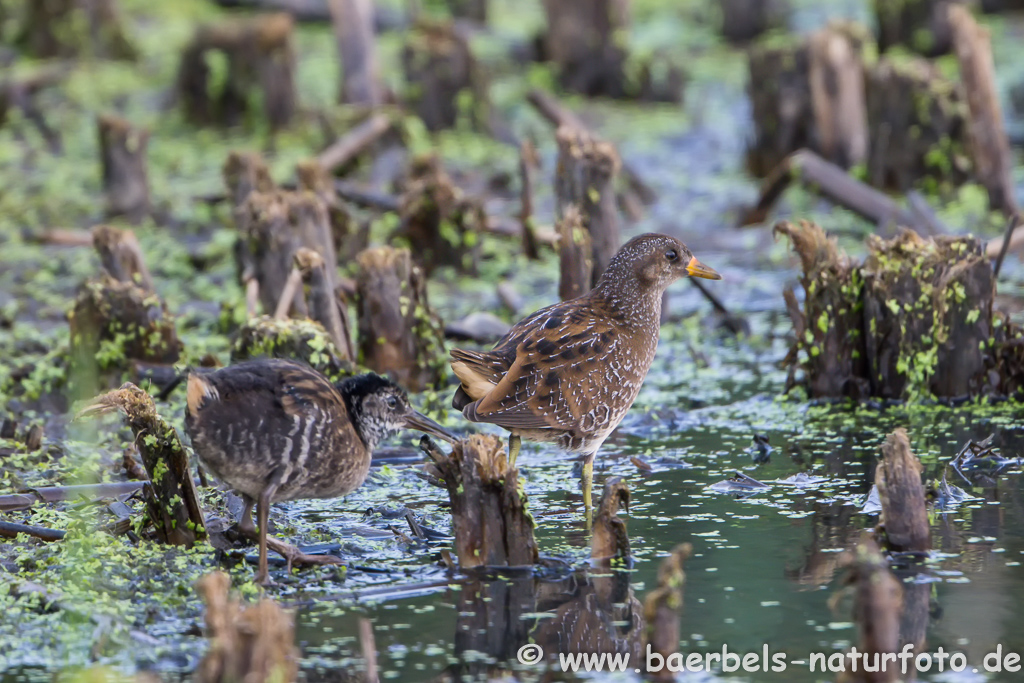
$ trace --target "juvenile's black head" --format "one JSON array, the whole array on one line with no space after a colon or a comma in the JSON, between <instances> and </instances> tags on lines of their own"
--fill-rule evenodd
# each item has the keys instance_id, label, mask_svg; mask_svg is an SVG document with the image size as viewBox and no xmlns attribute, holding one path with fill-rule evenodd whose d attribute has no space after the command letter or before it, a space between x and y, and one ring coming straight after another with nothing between
<instances>
[{"instance_id":1,"label":"juvenile's black head","mask_svg":"<svg viewBox=\"0 0 1024 683\"><path fill-rule=\"evenodd\" d=\"M456 438L435 422L413 409L404 390L391 381L372 372L347 378L336 385L344 400L353 424L367 448L372 451L378 443L403 428L416 429L451 442Z\"/></svg>"}]
</instances>

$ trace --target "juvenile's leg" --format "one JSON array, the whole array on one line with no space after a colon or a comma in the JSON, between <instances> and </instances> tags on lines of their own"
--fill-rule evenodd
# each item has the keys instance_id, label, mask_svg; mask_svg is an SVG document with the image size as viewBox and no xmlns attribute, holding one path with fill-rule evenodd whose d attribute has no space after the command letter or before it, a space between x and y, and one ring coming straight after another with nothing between
<instances>
[{"instance_id":1,"label":"juvenile's leg","mask_svg":"<svg viewBox=\"0 0 1024 683\"><path fill-rule=\"evenodd\" d=\"M261 585L269 585L267 550L267 534L269 519L269 510L273 495L279 486L275 483L266 487L259 497L257 504L259 559L259 569L255 582Z\"/></svg>"}]
</instances>

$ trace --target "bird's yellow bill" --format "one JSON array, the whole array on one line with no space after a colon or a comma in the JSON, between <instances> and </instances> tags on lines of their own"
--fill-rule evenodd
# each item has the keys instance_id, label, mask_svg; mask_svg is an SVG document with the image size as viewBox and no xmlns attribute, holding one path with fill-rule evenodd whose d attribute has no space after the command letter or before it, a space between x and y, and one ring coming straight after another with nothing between
<instances>
[{"instance_id":1,"label":"bird's yellow bill","mask_svg":"<svg viewBox=\"0 0 1024 683\"><path fill-rule=\"evenodd\" d=\"M689 276L706 279L719 280L723 278L713 269L698 261L695 257L692 257L686 267L687 272Z\"/></svg>"}]
</instances>

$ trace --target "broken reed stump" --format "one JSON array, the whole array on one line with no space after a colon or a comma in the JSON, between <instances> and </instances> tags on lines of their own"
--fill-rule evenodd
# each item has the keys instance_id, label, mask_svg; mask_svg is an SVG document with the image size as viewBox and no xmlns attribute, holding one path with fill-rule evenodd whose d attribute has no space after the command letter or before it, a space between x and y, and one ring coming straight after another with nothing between
<instances>
[{"instance_id":1,"label":"broken reed stump","mask_svg":"<svg viewBox=\"0 0 1024 683\"><path fill-rule=\"evenodd\" d=\"M806 293L802 312L788 291L787 305L793 324L796 341L791 355L802 352L805 358L802 366L808 393L812 398L820 396L862 398L870 395L865 356L860 278L856 265L844 254L840 253L835 239L813 224L779 223L773 233L786 235L800 258L803 272L801 283ZM790 371L787 380L787 391L795 382L795 358L790 358Z\"/></svg>"},{"instance_id":2,"label":"broken reed stump","mask_svg":"<svg viewBox=\"0 0 1024 683\"><path fill-rule=\"evenodd\" d=\"M124 414L135 437L135 441L150 480L144 488L148 518L158 539L165 543L190 547L206 537L206 525L189 466L188 457L175 430L159 416L152 398L144 391L132 383L125 383L120 388L98 397L80 412L79 416L102 414L117 410Z\"/></svg>"},{"instance_id":3,"label":"broken reed stump","mask_svg":"<svg viewBox=\"0 0 1024 683\"><path fill-rule=\"evenodd\" d=\"M872 186L903 193L922 183L935 189L959 186L971 177L972 165L967 138L968 111L961 90L956 83L944 77L932 63L920 58L883 58L869 69L867 75L867 107L868 127L873 132L870 140L867 164L868 180Z\"/></svg>"},{"instance_id":4,"label":"broken reed stump","mask_svg":"<svg viewBox=\"0 0 1024 683\"><path fill-rule=\"evenodd\" d=\"M817 147L824 157L845 168L863 162L867 155L868 137L868 126L865 107L864 45L867 37L858 33L859 26L847 23L831 25L815 32L809 38L809 79L811 103Z\"/></svg>"},{"instance_id":5,"label":"broken reed stump","mask_svg":"<svg viewBox=\"0 0 1024 683\"><path fill-rule=\"evenodd\" d=\"M475 434L454 444L452 452L445 455L427 436L421 439L420 446L430 458L437 476L444 481L450 497L456 552L460 569L466 570L475 568L534 565L538 559L538 549L533 533L534 523L526 507L526 493L520 489L518 468L510 466L502 441L496 436Z\"/></svg>"},{"instance_id":6,"label":"broken reed stump","mask_svg":"<svg viewBox=\"0 0 1024 683\"><path fill-rule=\"evenodd\" d=\"M596 283L621 245L620 226L613 185L621 166L618 154L610 143L599 140L583 129L564 126L557 130L558 157L555 178L555 188L558 219L564 220L572 206L578 210L584 226L589 234L592 251L593 267L591 275L591 287Z\"/></svg>"},{"instance_id":7,"label":"broken reed stump","mask_svg":"<svg viewBox=\"0 0 1024 683\"><path fill-rule=\"evenodd\" d=\"M149 292L155 291L154 285L143 256L140 244L131 230L101 225L91 229L93 245L100 257L101 264L105 272L114 279L121 282L133 282Z\"/></svg>"},{"instance_id":8,"label":"broken reed stump","mask_svg":"<svg viewBox=\"0 0 1024 683\"><path fill-rule=\"evenodd\" d=\"M288 13L261 15L200 27L182 53L176 85L177 93L188 119L196 125L234 126L242 124L252 113L253 92L258 91L264 115L272 129L283 128L289 124L297 108L297 93L295 83L295 56L293 44L293 20ZM209 65L215 55L222 55L227 64L227 75L214 77Z\"/></svg>"},{"instance_id":9,"label":"broken reed stump","mask_svg":"<svg viewBox=\"0 0 1024 683\"><path fill-rule=\"evenodd\" d=\"M0 82L0 129L7 124L10 112L14 109L20 110L23 117L37 128L52 153L57 154L61 152L61 134L48 124L42 109L35 100L35 95L43 90L59 84L67 75L68 69L64 66L42 68L16 78L9 77Z\"/></svg>"},{"instance_id":10,"label":"broken reed stump","mask_svg":"<svg viewBox=\"0 0 1024 683\"><path fill-rule=\"evenodd\" d=\"M557 222L560 273L559 288L559 298L564 301L578 297L590 291L594 267L593 258L593 249L590 235L584 226L579 209L574 205L570 205L565 211L563 217Z\"/></svg>"},{"instance_id":11,"label":"broken reed stump","mask_svg":"<svg viewBox=\"0 0 1024 683\"><path fill-rule=\"evenodd\" d=\"M534 260L539 259L539 248L533 215L534 210L533 187L535 173L540 164L538 152L532 142L528 140L523 140L520 145L519 164L520 190L520 210L519 217L522 233L522 242L524 255L529 259Z\"/></svg>"},{"instance_id":12,"label":"broken reed stump","mask_svg":"<svg viewBox=\"0 0 1024 683\"><path fill-rule=\"evenodd\" d=\"M547 613L531 633L532 641L542 647L549 661L556 661L559 655L578 654L624 653L629 655L629 661L639 661L643 655L642 642L645 630L644 607L635 595L632 584L630 545L624 521L618 516L621 507L628 510L629 492L621 477L610 477L606 483L593 522L590 566L577 571L566 580L569 585L557 592L539 591L536 612Z\"/></svg>"},{"instance_id":13,"label":"broken reed stump","mask_svg":"<svg viewBox=\"0 0 1024 683\"><path fill-rule=\"evenodd\" d=\"M677 546L668 557L663 560L658 572L658 586L644 598L644 617L645 623L643 652L647 653L649 669L647 675L650 680L661 681L675 681L675 675L666 665L670 657L674 660L682 658L678 653L680 638L680 617L683 605L684 563L692 555L692 547L688 542ZM673 671L680 670L678 663L674 662Z\"/></svg>"},{"instance_id":14,"label":"broken reed stump","mask_svg":"<svg viewBox=\"0 0 1024 683\"><path fill-rule=\"evenodd\" d=\"M966 7L952 4L947 11L952 29L953 41L970 112L969 133L975 175L988 192L990 208L1009 214L1016 213L1017 205L1011 171L1013 160L1003 119L996 85L990 34L988 30L979 25Z\"/></svg>"},{"instance_id":15,"label":"broken reed stump","mask_svg":"<svg viewBox=\"0 0 1024 683\"><path fill-rule=\"evenodd\" d=\"M252 193L235 212L236 225L246 244L235 253L242 260L239 269L243 274L243 280L251 276L258 284L258 296L264 312L269 313L275 311L291 271L294 254L301 244L291 222L291 212L286 192ZM301 291L296 291L290 308L294 316L303 317L308 313Z\"/></svg>"},{"instance_id":16,"label":"broken reed stump","mask_svg":"<svg viewBox=\"0 0 1024 683\"><path fill-rule=\"evenodd\" d=\"M150 203L146 155L150 131L134 127L130 122L115 116L103 115L98 118L98 127L103 187L106 200L106 212L108 216L123 216L136 223L142 220L150 211Z\"/></svg>"},{"instance_id":17,"label":"broken reed stump","mask_svg":"<svg viewBox=\"0 0 1024 683\"><path fill-rule=\"evenodd\" d=\"M384 102L384 89L379 77L374 29L374 0L326 0L330 13L340 60L342 66L338 98L339 103L376 107Z\"/></svg>"},{"instance_id":18,"label":"broken reed stump","mask_svg":"<svg viewBox=\"0 0 1024 683\"><path fill-rule=\"evenodd\" d=\"M335 278L322 257L315 251L305 248L300 248L295 255L295 263L302 275L302 279L308 289L307 294L310 318L321 324L341 355L342 360L350 361L355 357L347 317L335 290Z\"/></svg>"},{"instance_id":19,"label":"broken reed stump","mask_svg":"<svg viewBox=\"0 0 1024 683\"><path fill-rule=\"evenodd\" d=\"M197 587L206 605L206 634L211 644L196 670L195 679L199 683L291 683L297 679L300 650L295 646L294 620L291 614L269 598L263 598L254 605L242 606L238 598L229 596L230 578L226 573L216 571L198 580Z\"/></svg>"},{"instance_id":20,"label":"broken reed stump","mask_svg":"<svg viewBox=\"0 0 1024 683\"><path fill-rule=\"evenodd\" d=\"M894 46L901 45L927 57L934 57L951 52L953 39L951 21L948 11L951 6L963 3L965 0L872 0L873 9L878 25L878 43L880 51L887 51Z\"/></svg>"},{"instance_id":21,"label":"broken reed stump","mask_svg":"<svg viewBox=\"0 0 1024 683\"><path fill-rule=\"evenodd\" d=\"M629 0L543 0L547 23L543 41L544 56L554 63L559 83L563 89L591 96L625 97L627 92L626 62L627 56L622 37L629 33Z\"/></svg>"},{"instance_id":22,"label":"broken reed stump","mask_svg":"<svg viewBox=\"0 0 1024 683\"><path fill-rule=\"evenodd\" d=\"M921 478L923 468L917 457L912 452L908 436L904 428L899 428L887 437L882 447L882 457L876 468L875 481L882 508L877 531L881 544L891 552L903 552L926 553L931 549L930 528L925 500L925 488Z\"/></svg>"},{"instance_id":23,"label":"broken reed stump","mask_svg":"<svg viewBox=\"0 0 1024 683\"><path fill-rule=\"evenodd\" d=\"M884 655L900 653L900 617L902 610L903 591L900 582L893 574L874 541L866 535L849 559L850 571L845 582L853 591L853 620L857 624L858 638L856 647L858 660L867 663L867 667L861 666L855 671L847 664L837 679L841 683L894 683L904 679L899 661L892 656L886 662ZM848 658L844 652L842 659ZM870 667L874 671L864 671Z\"/></svg>"},{"instance_id":24,"label":"broken reed stump","mask_svg":"<svg viewBox=\"0 0 1024 683\"><path fill-rule=\"evenodd\" d=\"M328 215L330 237L332 244L331 252L335 261L346 263L351 261L357 253L366 247L366 235L359 230L355 219L345 203L338 196L333 176L316 160L309 160L298 163L296 167L299 188L316 196Z\"/></svg>"},{"instance_id":25,"label":"broken reed stump","mask_svg":"<svg viewBox=\"0 0 1024 683\"><path fill-rule=\"evenodd\" d=\"M37 58L73 57L82 54L101 58L134 61L138 55L137 50L127 36L122 24L117 0L41 0L22 3L24 9L22 23L14 39L14 43L27 54Z\"/></svg>"},{"instance_id":26,"label":"broken reed stump","mask_svg":"<svg viewBox=\"0 0 1024 683\"><path fill-rule=\"evenodd\" d=\"M402 53L402 63L407 87L406 104L421 119L428 130L433 131L454 128L461 117L465 117L474 129L481 130L486 126L488 118L486 91L482 73L473 55L467 38L458 31L454 24L420 20L408 34Z\"/></svg>"},{"instance_id":27,"label":"broken reed stump","mask_svg":"<svg viewBox=\"0 0 1024 683\"><path fill-rule=\"evenodd\" d=\"M366 249L357 256L356 299L358 314L358 351L360 364L382 374L389 375L399 384L412 392L418 392L430 387L442 386L447 363L444 357L443 325L428 304L425 277L421 269L413 263L409 250L386 247Z\"/></svg>"},{"instance_id":28,"label":"broken reed stump","mask_svg":"<svg viewBox=\"0 0 1024 683\"><path fill-rule=\"evenodd\" d=\"M1009 363L1007 378L996 372L999 351L992 334L993 271L976 237L939 237L924 239L907 229L891 240L869 236L867 260L862 264L850 263L817 225L805 222L798 225L780 224L775 231L790 236L803 264L806 305L801 313L793 300L789 307L798 336L788 360L793 370L803 370L803 384L812 398L836 397L900 399L928 396L951 399L994 394L1004 390L1004 382L1014 382L1017 370Z\"/></svg>"},{"instance_id":29,"label":"broken reed stump","mask_svg":"<svg viewBox=\"0 0 1024 683\"><path fill-rule=\"evenodd\" d=\"M183 345L178 339L173 318L157 295L132 281L121 282L105 274L98 279L88 281L79 288L72 311L68 314L71 343L69 378L76 387L76 394L80 396L94 395L100 388L120 384L122 373L130 369L131 361L172 364L179 360Z\"/></svg>"},{"instance_id":30,"label":"broken reed stump","mask_svg":"<svg viewBox=\"0 0 1024 683\"><path fill-rule=\"evenodd\" d=\"M766 39L752 46L748 51L749 81L748 89L755 125L754 141L747 151L747 167L755 176L763 177L797 149L808 148L844 168L864 162L869 135L865 112L864 60L871 41L864 28L852 22L835 22L815 32L802 41L791 37Z\"/></svg>"},{"instance_id":31,"label":"broken reed stump","mask_svg":"<svg viewBox=\"0 0 1024 683\"><path fill-rule=\"evenodd\" d=\"M618 516L620 509L625 509L628 514L630 495L629 488L621 477L615 476L607 480L603 489L602 496L593 520L591 539L591 560L601 566L610 566L611 559L616 559L624 563L629 562L631 558L630 544L625 522Z\"/></svg>"},{"instance_id":32,"label":"broken reed stump","mask_svg":"<svg viewBox=\"0 0 1024 683\"><path fill-rule=\"evenodd\" d=\"M721 14L720 32L731 43L745 43L750 41L769 30L782 27L786 3L782 0L723 0L719 3Z\"/></svg>"},{"instance_id":33,"label":"broken reed stump","mask_svg":"<svg viewBox=\"0 0 1024 683\"><path fill-rule=\"evenodd\" d=\"M354 374L354 366L346 357L343 351L337 348L328 333L320 323L307 319L292 319L278 320L270 316L253 317L239 329L232 344L230 358L232 363L258 358L280 358L298 360L312 367L333 381L338 381Z\"/></svg>"},{"instance_id":34,"label":"broken reed stump","mask_svg":"<svg viewBox=\"0 0 1024 683\"><path fill-rule=\"evenodd\" d=\"M249 152L231 151L222 168L222 174L231 204L235 207L241 206L252 192L265 193L274 192L277 188L271 177L269 168L263 158L257 153Z\"/></svg>"},{"instance_id":35,"label":"broken reed stump","mask_svg":"<svg viewBox=\"0 0 1024 683\"><path fill-rule=\"evenodd\" d=\"M481 204L473 198L467 197L453 183L436 155L430 154L413 160L404 185L399 208L400 224L393 237L406 241L416 257L416 262L428 276L439 266L452 265L460 272L475 274L479 257L480 235L484 230L487 218Z\"/></svg>"}]
</instances>

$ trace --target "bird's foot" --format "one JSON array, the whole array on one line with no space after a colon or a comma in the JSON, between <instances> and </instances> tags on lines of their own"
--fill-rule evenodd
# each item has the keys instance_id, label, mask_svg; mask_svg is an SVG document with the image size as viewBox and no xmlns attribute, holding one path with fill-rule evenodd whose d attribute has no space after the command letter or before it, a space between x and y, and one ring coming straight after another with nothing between
<instances>
[{"instance_id":1,"label":"bird's foot","mask_svg":"<svg viewBox=\"0 0 1024 683\"><path fill-rule=\"evenodd\" d=\"M324 554L306 554L298 547L276 539L268 538L267 543L268 548L278 553L286 560L288 573L294 566L323 565L338 565L343 566L347 564L341 559L332 555Z\"/></svg>"}]
</instances>

